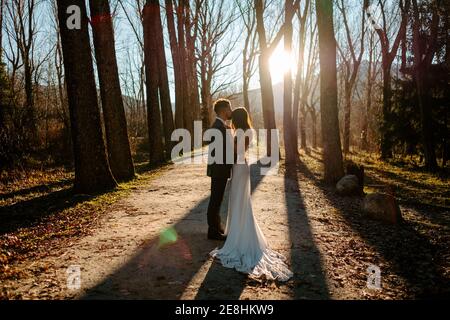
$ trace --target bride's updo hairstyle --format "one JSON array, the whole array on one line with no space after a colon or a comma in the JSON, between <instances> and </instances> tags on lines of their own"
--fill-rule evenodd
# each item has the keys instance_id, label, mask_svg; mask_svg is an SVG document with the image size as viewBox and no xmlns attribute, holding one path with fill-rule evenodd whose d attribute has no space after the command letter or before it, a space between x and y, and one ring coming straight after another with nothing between
<instances>
[{"instance_id":1,"label":"bride's updo hairstyle","mask_svg":"<svg viewBox=\"0 0 450 320\"><path fill-rule=\"evenodd\" d=\"M232 124L235 130L240 129L241 129L245 131L252 128L251 120L247 111L244 107L239 107L241 108L237 108L232 111Z\"/></svg>"}]
</instances>

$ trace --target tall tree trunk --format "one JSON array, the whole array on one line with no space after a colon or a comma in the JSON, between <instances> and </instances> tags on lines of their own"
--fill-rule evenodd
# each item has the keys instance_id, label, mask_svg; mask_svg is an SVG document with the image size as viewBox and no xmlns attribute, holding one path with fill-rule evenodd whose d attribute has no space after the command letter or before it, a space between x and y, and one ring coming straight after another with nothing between
<instances>
[{"instance_id":1,"label":"tall tree trunk","mask_svg":"<svg viewBox=\"0 0 450 320\"><path fill-rule=\"evenodd\" d=\"M0 55L0 134L3 129L5 124L5 110L6 106L4 105L4 101L5 97L4 96L5 88L1 87L1 86L5 84L4 77L6 73L5 66L3 63L3 28L3 14L4 10L5 0L0 0Z\"/></svg>"},{"instance_id":2,"label":"tall tree trunk","mask_svg":"<svg viewBox=\"0 0 450 320\"><path fill-rule=\"evenodd\" d=\"M311 111L310 114L311 114L312 122L312 145L313 149L316 149L317 147L317 115L315 111Z\"/></svg>"},{"instance_id":3,"label":"tall tree trunk","mask_svg":"<svg viewBox=\"0 0 450 320\"><path fill-rule=\"evenodd\" d=\"M378 35L380 41L381 47L382 66L383 76L383 117L381 125L381 141L380 145L381 153L381 159L386 160L384 159L392 158L392 144L390 140L390 134L388 128L388 124L390 120L391 104L392 106L391 71L392 63L397 53L402 38L405 38L406 29L409 16L408 13L410 5L410 0L400 0L399 5L401 12L401 23L393 44L390 50L390 43L385 24L383 28L375 28L375 31ZM368 10L369 6L369 0L364 0L364 7L369 19L373 20L372 13ZM383 10L382 13L384 15Z\"/></svg>"},{"instance_id":4,"label":"tall tree trunk","mask_svg":"<svg viewBox=\"0 0 450 320\"><path fill-rule=\"evenodd\" d=\"M113 25L108 0L90 0L91 22L93 33L93 39L99 79L103 113L106 135L107 148L109 159L110 168L115 178L120 181L127 181L133 179L135 175L128 136L127 125L125 114L116 58L114 35Z\"/></svg>"},{"instance_id":5,"label":"tall tree trunk","mask_svg":"<svg viewBox=\"0 0 450 320\"><path fill-rule=\"evenodd\" d=\"M166 10L167 26L169 35L172 58L174 70L175 90L175 128L184 128L184 110L184 105L183 79L181 69L181 64L178 43L175 26L174 17L173 0L165 0Z\"/></svg>"},{"instance_id":6,"label":"tall tree trunk","mask_svg":"<svg viewBox=\"0 0 450 320\"><path fill-rule=\"evenodd\" d=\"M294 124L292 110L292 75L289 69L284 76L284 112L283 116L284 128L284 142L286 158L286 164L295 164L298 152L297 150L298 146L296 142L298 138L293 136ZM285 0L285 13L286 19L285 23L284 44L284 49L287 53L292 51L292 22L287 15L293 10L292 0Z\"/></svg>"},{"instance_id":7,"label":"tall tree trunk","mask_svg":"<svg viewBox=\"0 0 450 320\"><path fill-rule=\"evenodd\" d=\"M274 102L274 98L272 84L272 79L270 74L269 63L269 57L262 52L259 58L259 68L261 89L262 103L264 126L264 128L268 130L267 139L267 154L270 156L272 153L271 147L270 130L272 129L276 129L275 121Z\"/></svg>"},{"instance_id":8,"label":"tall tree trunk","mask_svg":"<svg viewBox=\"0 0 450 320\"><path fill-rule=\"evenodd\" d=\"M243 87L243 100L244 106L247 110L249 114L251 113L251 109L249 97L248 90L249 92L249 85L247 80L245 79L244 78Z\"/></svg>"},{"instance_id":9,"label":"tall tree trunk","mask_svg":"<svg viewBox=\"0 0 450 320\"><path fill-rule=\"evenodd\" d=\"M173 144L171 141L171 136L174 129L174 121L172 108L167 70L167 63L165 53L163 31L160 10L160 5L158 0L148 0L145 8L143 9L148 11L149 19L155 20L154 22L155 30L151 33L154 35L154 39L148 39L148 41L154 41L158 52L157 56L158 60L159 91L161 106L164 136L165 158L169 160Z\"/></svg>"},{"instance_id":10,"label":"tall tree trunk","mask_svg":"<svg viewBox=\"0 0 450 320\"><path fill-rule=\"evenodd\" d=\"M297 71L294 88L294 94L293 115L294 125L293 134L297 140L297 148L298 146L298 131L300 131L300 146L303 150L307 150L306 143L306 119L305 102L302 100L308 98L302 93L307 92L305 80L303 77L305 63L304 62L305 59L306 27L307 16L309 11L310 1L306 0L304 10L299 20L300 24L299 31L298 57ZM310 37L313 37L312 33ZM300 9L299 14L300 16Z\"/></svg>"},{"instance_id":11,"label":"tall tree trunk","mask_svg":"<svg viewBox=\"0 0 450 320\"><path fill-rule=\"evenodd\" d=\"M435 171L437 168L437 164L435 148L434 142L432 118L432 103L428 100L430 100L429 94L425 82L422 77L425 77L425 75L419 72L416 81L418 104L419 104L421 124L421 133L425 159L425 167L431 171Z\"/></svg>"},{"instance_id":12,"label":"tall tree trunk","mask_svg":"<svg viewBox=\"0 0 450 320\"><path fill-rule=\"evenodd\" d=\"M190 102L192 108L193 114L193 120L197 120L201 119L200 101L199 92L199 87L198 83L196 62L195 49L195 40L197 37L197 25L198 21L196 21L197 17L193 17L196 19L193 21L191 21L191 10L189 1L185 1L185 23L186 45L186 49L187 59L186 57L188 82L189 86ZM194 24L194 34L192 34L192 27Z\"/></svg>"},{"instance_id":13,"label":"tall tree trunk","mask_svg":"<svg viewBox=\"0 0 450 320\"><path fill-rule=\"evenodd\" d=\"M316 9L318 25L320 60L320 100L321 122L323 146L324 178L327 183L334 183L344 175L339 128L337 101L337 80L336 57L336 42L334 34L333 19L333 0L316 0Z\"/></svg>"},{"instance_id":14,"label":"tall tree trunk","mask_svg":"<svg viewBox=\"0 0 450 320\"><path fill-rule=\"evenodd\" d=\"M387 64L383 60L383 102L382 113L381 136L381 159L385 160L391 158L392 158L391 141L389 132L388 127L390 119L390 115L392 102L391 99L392 95L391 82L391 64Z\"/></svg>"},{"instance_id":15,"label":"tall tree trunk","mask_svg":"<svg viewBox=\"0 0 450 320\"><path fill-rule=\"evenodd\" d=\"M367 76L366 90L366 102L365 111L363 114L362 132L361 147L362 150L367 151L368 149L368 139L369 119L369 115L371 111L372 103L372 87L375 80L375 73L376 65L374 65L374 34L372 33L369 39L369 56Z\"/></svg>"},{"instance_id":16,"label":"tall tree trunk","mask_svg":"<svg viewBox=\"0 0 450 320\"><path fill-rule=\"evenodd\" d=\"M25 131L29 133L29 138L28 140L32 149L37 146L38 142L38 133L37 120L34 99L33 76L31 63L29 57L29 52L24 53L24 74L25 96L26 124L27 130Z\"/></svg>"},{"instance_id":17,"label":"tall tree trunk","mask_svg":"<svg viewBox=\"0 0 450 320\"><path fill-rule=\"evenodd\" d=\"M299 102L302 106L300 109L299 127L300 131L300 138L301 148L306 151L307 150L306 135L306 116L305 107L303 102Z\"/></svg>"},{"instance_id":18,"label":"tall tree trunk","mask_svg":"<svg viewBox=\"0 0 450 320\"><path fill-rule=\"evenodd\" d=\"M202 122L203 130L207 130L210 126L211 125L210 116L210 108L213 107L209 104L210 94L209 89L209 85L207 84L206 73L206 65L202 63L201 68L201 89L202 111Z\"/></svg>"},{"instance_id":19,"label":"tall tree trunk","mask_svg":"<svg viewBox=\"0 0 450 320\"><path fill-rule=\"evenodd\" d=\"M346 84L345 86L344 93L345 97L344 112L344 125L343 144L343 148L344 154L348 154L350 150L349 151L350 145L350 120L351 112L351 99L352 93L351 95L352 88L350 88L350 84Z\"/></svg>"},{"instance_id":20,"label":"tall tree trunk","mask_svg":"<svg viewBox=\"0 0 450 320\"><path fill-rule=\"evenodd\" d=\"M157 19L153 16L154 12L151 5L146 4L143 17L144 47L145 74L146 78L147 113L148 130L149 140L150 164L158 164L164 161L164 152L162 132L161 115L159 103L158 49L155 31L157 28Z\"/></svg>"},{"instance_id":21,"label":"tall tree trunk","mask_svg":"<svg viewBox=\"0 0 450 320\"><path fill-rule=\"evenodd\" d=\"M251 69L250 72L248 66L250 62L248 57L251 38L252 36L250 32L249 28L247 28L247 33L244 45L243 53L242 68L242 78L243 84L242 88L243 102L244 106L247 110L249 114L251 114L249 98L248 92L249 88L249 84Z\"/></svg>"},{"instance_id":22,"label":"tall tree trunk","mask_svg":"<svg viewBox=\"0 0 450 320\"><path fill-rule=\"evenodd\" d=\"M267 45L266 33L264 25L263 14L263 0L255 0L255 4L257 25L257 29L260 47L259 65L260 85L261 89L262 107L264 124L264 128L268 130L267 139L267 153L270 157L272 151L271 148L271 140L270 129L276 129L274 105L274 98L269 64L270 54Z\"/></svg>"},{"instance_id":23,"label":"tall tree trunk","mask_svg":"<svg viewBox=\"0 0 450 320\"><path fill-rule=\"evenodd\" d=\"M184 103L183 106L183 116L184 128L188 130L193 137L193 119L194 121L193 107L191 103L191 98L189 73L190 67L188 61L186 46L186 42L185 19L186 19L185 12L186 0L179 0L179 2L176 10L177 18L178 46L178 50L180 66L180 85L182 86L183 98Z\"/></svg>"},{"instance_id":24,"label":"tall tree trunk","mask_svg":"<svg viewBox=\"0 0 450 320\"><path fill-rule=\"evenodd\" d=\"M347 17L347 8L345 7L344 0L341 0L340 7L338 3L338 8L342 15L347 40L347 44L350 54L343 53L340 49L342 59L345 65L344 74L344 121L343 144L344 154L348 154L350 150L351 138L351 112L353 91L359 70L359 67L361 63L364 51L365 27L366 16L365 18L366 4L362 2L361 23L361 31L359 53L357 57L356 52L356 47L353 41Z\"/></svg>"},{"instance_id":25,"label":"tall tree trunk","mask_svg":"<svg viewBox=\"0 0 450 320\"><path fill-rule=\"evenodd\" d=\"M421 20L417 0L412 0L414 13L413 30L413 38L414 64L415 78L417 93L417 100L420 111L422 144L424 149L425 163L426 168L432 171L437 170L437 164L433 131L432 106L428 85L427 77L434 57L436 52L436 46L440 21L440 16L437 8L433 7L433 14L430 29L430 35L426 37L427 42L421 39Z\"/></svg>"},{"instance_id":26,"label":"tall tree trunk","mask_svg":"<svg viewBox=\"0 0 450 320\"><path fill-rule=\"evenodd\" d=\"M75 180L74 191L81 193L89 193L105 191L114 188L117 184L110 170L103 137L93 67L88 29L88 21L85 2L81 0L58 0L58 13L66 80L70 114L75 163ZM68 17L67 8L75 3L81 10L81 28L69 30L66 23Z\"/></svg>"},{"instance_id":27,"label":"tall tree trunk","mask_svg":"<svg viewBox=\"0 0 450 320\"><path fill-rule=\"evenodd\" d=\"M3 56L3 17L5 2L5 0L0 0L0 63L2 63L3 59L2 60Z\"/></svg>"}]
</instances>

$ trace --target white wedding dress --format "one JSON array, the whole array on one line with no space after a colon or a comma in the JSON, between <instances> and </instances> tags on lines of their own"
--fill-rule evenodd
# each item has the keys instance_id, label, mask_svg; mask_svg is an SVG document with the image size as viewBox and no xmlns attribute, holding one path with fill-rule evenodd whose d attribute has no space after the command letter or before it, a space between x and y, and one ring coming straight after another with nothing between
<instances>
[{"instance_id":1,"label":"white wedding dress","mask_svg":"<svg viewBox=\"0 0 450 320\"><path fill-rule=\"evenodd\" d=\"M293 275L286 264L286 258L280 254L270 249L264 235L259 227L252 210L250 178L250 167L244 158L245 163L239 164L243 156L238 156L238 164L234 164L232 170L232 175L228 209L228 214L225 232L227 236L224 246L220 249L217 248L210 253L211 256L219 259L224 267L233 268L240 272L246 273L253 278L265 277L271 280L286 281L290 279Z\"/></svg>"}]
</instances>

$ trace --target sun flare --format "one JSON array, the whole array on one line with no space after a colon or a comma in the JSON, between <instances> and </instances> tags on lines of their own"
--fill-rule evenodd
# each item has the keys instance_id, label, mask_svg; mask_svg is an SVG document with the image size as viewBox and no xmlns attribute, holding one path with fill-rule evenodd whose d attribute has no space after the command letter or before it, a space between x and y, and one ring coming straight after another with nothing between
<instances>
[{"instance_id":1,"label":"sun flare","mask_svg":"<svg viewBox=\"0 0 450 320\"><path fill-rule=\"evenodd\" d=\"M293 74L296 72L296 62L292 54L279 46L272 55L269 60L271 76L274 83L280 82L284 79L284 75L290 70Z\"/></svg>"}]
</instances>

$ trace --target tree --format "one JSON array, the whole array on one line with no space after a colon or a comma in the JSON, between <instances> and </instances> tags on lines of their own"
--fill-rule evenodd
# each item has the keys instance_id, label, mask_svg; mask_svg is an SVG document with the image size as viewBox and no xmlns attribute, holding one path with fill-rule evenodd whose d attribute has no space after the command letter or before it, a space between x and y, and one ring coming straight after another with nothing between
<instances>
[{"instance_id":1,"label":"tree","mask_svg":"<svg viewBox=\"0 0 450 320\"><path fill-rule=\"evenodd\" d=\"M286 13L285 22L271 42L270 43L267 39L266 31L264 23L264 0L255 0L256 20L256 29L258 34L260 55L258 60L259 64L259 70L261 94L262 105L264 124L265 129L269 130L276 129L274 105L274 98L272 84L272 78L270 72L269 59L283 37L286 29L286 24L292 20L295 11L299 4L299 0L296 0L292 6L293 10ZM271 156L271 138L269 133L267 136L267 154Z\"/></svg>"},{"instance_id":2,"label":"tree","mask_svg":"<svg viewBox=\"0 0 450 320\"><path fill-rule=\"evenodd\" d=\"M375 83L377 75L377 66L379 61L376 56L376 50L375 35L373 31L369 34L368 58L369 56L367 75L365 84L366 94L365 109L363 113L363 119L361 137L361 149L367 151L368 149L369 121L369 118L372 110L373 98L373 87Z\"/></svg>"},{"instance_id":3,"label":"tree","mask_svg":"<svg viewBox=\"0 0 450 320\"><path fill-rule=\"evenodd\" d=\"M383 83L383 118L381 128L381 159L387 159L392 157L392 153L388 127L389 117L391 110L392 101L391 74L391 67L398 50L400 43L406 32L408 17L408 13L410 5L410 0L400 0L399 4L399 8L401 12L401 20L399 28L392 46L392 48L389 40L388 31L388 25L386 17L385 0L379 0L378 3L380 8L383 24L381 27L374 19L373 14L369 9L370 0L365 0L364 5L366 9L367 15L372 22L380 41L381 48Z\"/></svg>"},{"instance_id":4,"label":"tree","mask_svg":"<svg viewBox=\"0 0 450 320\"><path fill-rule=\"evenodd\" d=\"M298 156L298 137L293 135L294 125L297 121L297 119L293 120L292 107L292 75L290 69L284 74L284 111L283 115L284 129L284 144L285 148L286 164L295 164ZM285 19L284 42L284 49L287 53L292 51L292 19L291 14L294 9L292 0L285 0Z\"/></svg>"},{"instance_id":5,"label":"tree","mask_svg":"<svg viewBox=\"0 0 450 320\"><path fill-rule=\"evenodd\" d=\"M147 108L147 116L149 141L150 163L153 164L157 164L163 162L164 158L164 151L162 137L162 129L160 108L159 101L159 96L158 55L158 47L156 37L156 33L158 29L158 19L154 18L158 12L156 9L154 1L147 1L147 2L144 8L143 21L144 43L144 56L145 64L146 86Z\"/></svg>"},{"instance_id":6,"label":"tree","mask_svg":"<svg viewBox=\"0 0 450 320\"><path fill-rule=\"evenodd\" d=\"M3 16L5 0L1 0L0 5L0 130L2 130L4 125L5 119L4 121L5 116L4 111L5 113L5 102L4 104L5 96L5 88L7 84L7 79L5 66L3 62Z\"/></svg>"},{"instance_id":7,"label":"tree","mask_svg":"<svg viewBox=\"0 0 450 320\"><path fill-rule=\"evenodd\" d=\"M339 128L337 101L337 79L336 56L336 43L333 24L333 0L316 0L316 10L318 27L319 43L320 65L320 105L323 148L324 178L327 183L334 183L344 175Z\"/></svg>"},{"instance_id":8,"label":"tree","mask_svg":"<svg viewBox=\"0 0 450 320\"><path fill-rule=\"evenodd\" d=\"M16 58L20 59L24 72L24 80L25 94L24 107L25 113L23 126L27 128L26 132L29 132L29 136L26 140L33 145L37 144L38 133L34 94L34 87L33 78L37 71L37 66L33 58L34 57L35 41L37 32L35 16L37 4L35 0L12 0L4 4L12 27L7 32L17 48L18 53ZM19 66L13 62L16 68Z\"/></svg>"},{"instance_id":9,"label":"tree","mask_svg":"<svg viewBox=\"0 0 450 320\"><path fill-rule=\"evenodd\" d=\"M257 50L257 41L256 22L255 11L253 7L253 0L246 0L243 5L241 0L236 0L236 3L239 9L245 28L245 38L242 56L242 93L244 106L251 115L251 108L248 94L250 81L256 70L255 65Z\"/></svg>"},{"instance_id":10,"label":"tree","mask_svg":"<svg viewBox=\"0 0 450 320\"><path fill-rule=\"evenodd\" d=\"M197 31L197 17L191 18L190 11L191 13L189 0L179 0L178 2L171 0L165 0L167 21L174 71L175 85L175 126L179 128L183 127L193 134L193 121L199 118L200 114L197 72L196 71L196 63L194 51L195 45L195 38ZM196 16L198 13L198 6L196 10ZM176 26L175 23L175 15L176 17Z\"/></svg>"},{"instance_id":11,"label":"tree","mask_svg":"<svg viewBox=\"0 0 450 320\"><path fill-rule=\"evenodd\" d=\"M174 13L173 0L165 0L166 11L167 25L169 35L171 52L174 71L175 89L175 128L185 128L184 117L184 107L185 103L184 99L185 95L185 84L186 80L183 74L183 61L180 50L180 46L178 43L175 25Z\"/></svg>"},{"instance_id":12,"label":"tree","mask_svg":"<svg viewBox=\"0 0 450 320\"><path fill-rule=\"evenodd\" d=\"M0 61L3 61L3 16L5 4L5 0L1 0L0 3Z\"/></svg>"},{"instance_id":13,"label":"tree","mask_svg":"<svg viewBox=\"0 0 450 320\"><path fill-rule=\"evenodd\" d=\"M197 61L195 45L199 29L198 19L200 10L205 0L197 0L197 4L195 8L193 17L191 14L190 0L186 0L184 3L184 17L186 44L186 71L188 83L188 89L187 93L189 97L189 103L191 107L191 111L193 114L193 120L197 120L201 119L199 88L197 73Z\"/></svg>"},{"instance_id":14,"label":"tree","mask_svg":"<svg viewBox=\"0 0 450 320\"><path fill-rule=\"evenodd\" d=\"M299 6L297 13L299 20L299 33L298 37L299 41L298 48L298 55L297 72L294 87L294 94L293 113L294 125L293 134L296 140L298 137L298 129L300 123L300 145L302 149L306 150L306 132L305 128L306 112L304 100L305 93L307 95L308 84L310 83L307 79L303 79L304 65L305 67L304 61L306 57L305 53L306 35L307 28L306 27L307 20L310 9L310 0L306 0L302 11ZM311 44L315 34L316 28L313 29L310 34ZM311 54L307 57L311 62ZM309 72L309 65L306 66ZM312 47L310 44L310 54ZM312 25L311 18L310 20Z\"/></svg>"},{"instance_id":15,"label":"tree","mask_svg":"<svg viewBox=\"0 0 450 320\"><path fill-rule=\"evenodd\" d=\"M110 169L104 143L95 83L88 28L88 18L86 12L85 2L81 0L58 0L58 16L61 38L70 114L75 163L75 176L74 191L80 193L89 193L105 191L113 188L117 185ZM67 21L70 16L68 8L75 5L80 9L81 17L80 28L69 29Z\"/></svg>"},{"instance_id":16,"label":"tree","mask_svg":"<svg viewBox=\"0 0 450 320\"><path fill-rule=\"evenodd\" d=\"M308 112L311 115L313 136L313 147L317 147L316 124L317 113L315 108L316 100L315 92L318 82L318 78L315 74L317 67L318 58L317 23L313 18L311 1L307 0L304 5L303 10L300 8L296 11L299 18L299 32L298 57L297 71L294 88L294 98L293 117L296 121L294 128L295 139L298 139L298 131L300 134L300 147L308 153L309 151L306 142L306 121ZM304 50L307 44L308 51Z\"/></svg>"},{"instance_id":17,"label":"tree","mask_svg":"<svg viewBox=\"0 0 450 320\"><path fill-rule=\"evenodd\" d=\"M121 73L122 81L122 90L128 98L124 101L126 108L129 129L133 136L137 137L141 137L148 134L147 126L145 90L145 72L144 53L143 34L142 30L143 24L143 7L145 4L145 0L130 1L118 0L118 4L120 5L125 16L134 35L134 41L130 41L126 48L126 58L124 67L125 71ZM139 54L134 53L137 48Z\"/></svg>"},{"instance_id":18,"label":"tree","mask_svg":"<svg viewBox=\"0 0 450 320\"><path fill-rule=\"evenodd\" d=\"M155 0L147 0L144 10L144 23L149 25L144 25L144 48L146 43L150 46L157 56L151 57L147 55L146 66L151 66L155 59L157 69L152 71L158 76L158 90L162 116L162 123L164 135L164 139L165 159L169 159L172 148L171 136L174 129L174 121L170 96L169 84L167 70L167 64L164 47L164 40L159 1Z\"/></svg>"},{"instance_id":19,"label":"tree","mask_svg":"<svg viewBox=\"0 0 450 320\"><path fill-rule=\"evenodd\" d=\"M437 50L437 42L440 19L439 10L440 1L432 1L432 16L430 26L429 35L426 35L423 29L417 0L412 0L413 8L413 50L414 56L413 60L414 66L414 77L416 85L417 95L417 102L420 110L421 128L421 133L425 159L425 165L428 169L433 171L437 169L437 165L433 129L432 112L427 77L435 55Z\"/></svg>"},{"instance_id":20,"label":"tree","mask_svg":"<svg viewBox=\"0 0 450 320\"><path fill-rule=\"evenodd\" d=\"M227 61L234 49L238 38L230 40L226 38L227 33L230 29L231 25L234 20L234 7L229 7L227 12L227 6L223 1L213 0L205 1L197 0L196 6L199 10L198 14L197 57L199 68L200 86L202 110L202 120L204 129L208 128L213 120L212 101L215 94L236 80L232 78L231 82L229 77L225 77L224 81L217 81L222 71L231 64ZM224 39L229 41L225 46L223 43Z\"/></svg>"},{"instance_id":21,"label":"tree","mask_svg":"<svg viewBox=\"0 0 450 320\"><path fill-rule=\"evenodd\" d=\"M344 72L343 70L344 92L344 123L343 146L344 154L348 154L350 149L350 139L351 109L353 92L364 52L365 28L365 7L362 3L361 20L361 26L359 38L360 43L358 56L356 52L355 40L352 37L352 33L350 29L346 13L348 9L345 6L343 0L342 0L338 8L342 15L348 51L346 53L340 45L336 46L339 50L343 63Z\"/></svg>"},{"instance_id":22,"label":"tree","mask_svg":"<svg viewBox=\"0 0 450 320\"><path fill-rule=\"evenodd\" d=\"M115 178L120 181L126 181L134 178L135 174L129 143L127 127L116 58L113 24L108 0L90 0L91 23L93 32L93 39L99 79L103 113L106 135L107 148L109 159L110 168Z\"/></svg>"}]
</instances>

